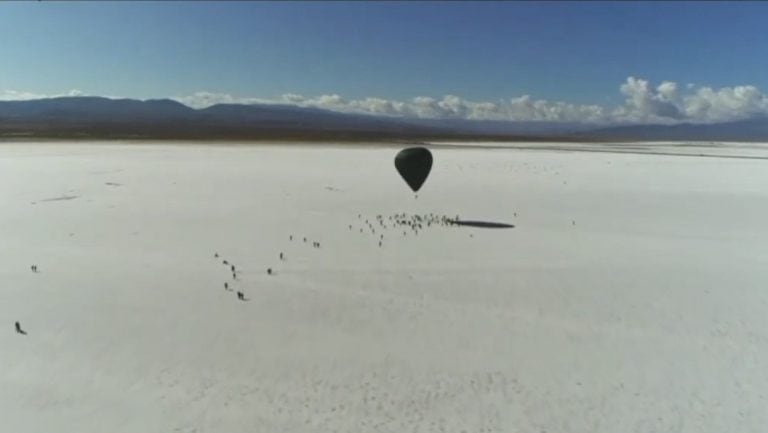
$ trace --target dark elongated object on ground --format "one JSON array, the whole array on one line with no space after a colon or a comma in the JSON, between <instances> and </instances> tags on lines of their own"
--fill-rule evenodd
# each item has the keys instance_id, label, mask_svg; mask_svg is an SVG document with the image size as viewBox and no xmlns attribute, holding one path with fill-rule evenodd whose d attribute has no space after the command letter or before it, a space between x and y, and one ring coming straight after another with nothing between
<instances>
[{"instance_id":1,"label":"dark elongated object on ground","mask_svg":"<svg viewBox=\"0 0 768 433\"><path fill-rule=\"evenodd\" d=\"M497 222L476 221L460 220L447 220L450 224L467 226L483 228L514 228L515 226L510 224Z\"/></svg>"},{"instance_id":2,"label":"dark elongated object on ground","mask_svg":"<svg viewBox=\"0 0 768 433\"><path fill-rule=\"evenodd\" d=\"M433 161L432 155L430 151L423 147L414 147L401 150L395 157L395 165L397 170L401 176L413 191L417 192L421 187L427 178L431 170Z\"/></svg>"}]
</instances>

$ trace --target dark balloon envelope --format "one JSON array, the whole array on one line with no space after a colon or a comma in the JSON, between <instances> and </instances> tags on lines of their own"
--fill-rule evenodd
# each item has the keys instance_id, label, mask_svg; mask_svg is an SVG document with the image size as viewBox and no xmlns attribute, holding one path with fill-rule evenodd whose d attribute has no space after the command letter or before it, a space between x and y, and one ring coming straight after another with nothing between
<instances>
[{"instance_id":1,"label":"dark balloon envelope","mask_svg":"<svg viewBox=\"0 0 768 433\"><path fill-rule=\"evenodd\" d=\"M432 165L433 159L431 153L428 149L421 147L414 147L405 149L399 152L395 158L395 166L401 176L415 193L419 190L429 175Z\"/></svg>"}]
</instances>

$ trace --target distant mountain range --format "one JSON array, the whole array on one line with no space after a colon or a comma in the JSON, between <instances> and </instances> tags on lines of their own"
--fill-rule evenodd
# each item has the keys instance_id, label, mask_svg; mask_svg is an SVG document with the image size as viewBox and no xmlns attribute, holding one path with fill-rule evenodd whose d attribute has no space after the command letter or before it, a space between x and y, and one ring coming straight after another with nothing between
<instances>
[{"instance_id":1,"label":"distant mountain range","mask_svg":"<svg viewBox=\"0 0 768 433\"><path fill-rule=\"evenodd\" d=\"M641 125L596 128L592 125L557 122L515 122L454 119L412 119L341 113L329 110L283 105L266 105L218 104L202 109L194 109L170 99L151 100L113 99L98 97L61 97L26 101L0 101L0 137L80 138L197 139L222 139L379 140L473 139L490 140L700 140L768 141L768 118L713 124Z\"/></svg>"},{"instance_id":2,"label":"distant mountain range","mask_svg":"<svg viewBox=\"0 0 768 433\"><path fill-rule=\"evenodd\" d=\"M327 110L289 106L221 104L202 109L194 109L175 101L166 99L141 101L128 99L112 99L97 97L63 97L57 98L21 101L0 101L0 136L70 137L188 139L256 139L260 138L338 135L350 134L360 136L367 134L378 133L388 136L427 134L431 129L384 118L338 113Z\"/></svg>"},{"instance_id":3,"label":"distant mountain range","mask_svg":"<svg viewBox=\"0 0 768 433\"><path fill-rule=\"evenodd\" d=\"M768 117L763 117L752 119L728 122L705 124L697 124L685 123L673 125L642 125L620 126L590 130L583 134L575 134L602 139L616 139L623 140L628 139L640 141L686 140L697 141L768 141Z\"/></svg>"}]
</instances>

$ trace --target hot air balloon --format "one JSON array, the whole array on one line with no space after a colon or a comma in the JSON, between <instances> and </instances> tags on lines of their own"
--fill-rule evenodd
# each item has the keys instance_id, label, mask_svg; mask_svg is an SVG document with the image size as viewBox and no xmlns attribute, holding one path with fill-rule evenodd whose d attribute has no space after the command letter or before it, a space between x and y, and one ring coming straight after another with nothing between
<instances>
[{"instance_id":1,"label":"hot air balloon","mask_svg":"<svg viewBox=\"0 0 768 433\"><path fill-rule=\"evenodd\" d=\"M417 192L421 187L429 175L432 165L433 159L430 151L423 147L412 147L400 151L395 158L395 165L397 170L401 176L413 191Z\"/></svg>"}]
</instances>

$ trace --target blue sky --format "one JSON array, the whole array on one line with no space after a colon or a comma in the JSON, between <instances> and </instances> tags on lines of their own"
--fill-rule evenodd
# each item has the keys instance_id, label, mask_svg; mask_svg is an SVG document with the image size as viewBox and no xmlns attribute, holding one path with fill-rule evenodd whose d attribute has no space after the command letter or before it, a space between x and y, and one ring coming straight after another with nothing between
<instances>
[{"instance_id":1,"label":"blue sky","mask_svg":"<svg viewBox=\"0 0 768 433\"><path fill-rule=\"evenodd\" d=\"M411 104L417 96L445 104L445 95L454 95L461 100L499 104L524 95L553 104L561 101L578 106L597 105L613 111L637 95L619 90L631 76L647 82L648 106L665 102L657 87L665 81L677 83L674 105L687 114L686 95L708 87L715 92L749 85L758 90L758 109L768 85L768 30L768 3L676 2L619 3L515 2L146 2L17 2L0 4L0 93L13 94L56 95L75 89L87 94L142 98L187 96L202 92L234 98L285 100L284 94L302 95L301 104L332 94L344 99L339 106L370 98Z\"/></svg>"}]
</instances>

